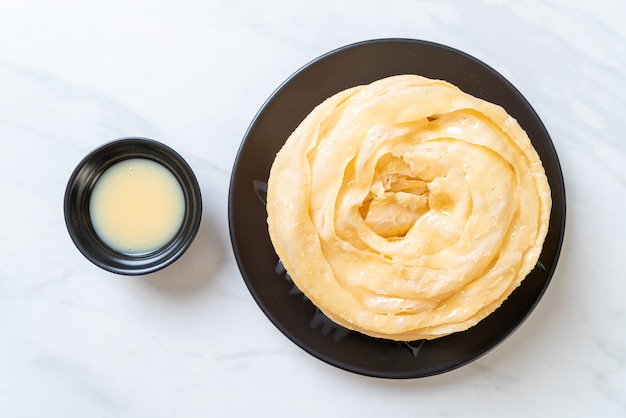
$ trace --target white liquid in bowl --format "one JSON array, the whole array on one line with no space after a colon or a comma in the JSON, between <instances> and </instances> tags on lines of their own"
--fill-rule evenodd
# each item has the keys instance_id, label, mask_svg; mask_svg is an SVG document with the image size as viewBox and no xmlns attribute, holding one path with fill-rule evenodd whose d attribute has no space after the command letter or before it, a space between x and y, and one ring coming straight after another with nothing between
<instances>
[{"instance_id":1,"label":"white liquid in bowl","mask_svg":"<svg viewBox=\"0 0 626 418\"><path fill-rule=\"evenodd\" d=\"M132 158L117 163L106 170L96 182L90 198L90 216L95 231L105 244L118 251L129 253L141 253L155 250L163 246L174 237L182 225L185 209L183 190L177 179L166 167L152 160L141 158Z\"/></svg>"}]
</instances>

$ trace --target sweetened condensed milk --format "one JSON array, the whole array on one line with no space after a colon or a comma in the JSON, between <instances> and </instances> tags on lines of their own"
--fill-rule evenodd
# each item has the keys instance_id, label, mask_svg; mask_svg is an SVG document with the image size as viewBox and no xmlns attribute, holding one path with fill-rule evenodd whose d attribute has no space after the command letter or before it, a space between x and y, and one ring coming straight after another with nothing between
<instances>
[{"instance_id":1,"label":"sweetened condensed milk","mask_svg":"<svg viewBox=\"0 0 626 418\"><path fill-rule=\"evenodd\" d=\"M102 241L115 250L127 253L140 253L153 251L165 245L171 240L181 227L185 210L185 203L182 187L174 175L160 163L144 158L130 158L117 163L106 170L97 181L91 194L89 207L91 220L95 231Z\"/></svg>"}]
</instances>

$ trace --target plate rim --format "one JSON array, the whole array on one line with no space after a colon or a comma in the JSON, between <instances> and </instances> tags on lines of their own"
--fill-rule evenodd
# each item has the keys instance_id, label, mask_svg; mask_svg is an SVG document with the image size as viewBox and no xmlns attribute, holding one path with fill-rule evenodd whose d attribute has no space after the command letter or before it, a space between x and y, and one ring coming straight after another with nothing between
<instances>
[{"instance_id":1,"label":"plate rim","mask_svg":"<svg viewBox=\"0 0 626 418\"><path fill-rule=\"evenodd\" d=\"M533 107L517 88L504 76L483 61L465 52L450 46L426 40L398 37L390 37L365 40L351 43L335 48L316 57L300 67L279 84L265 100L255 114L245 132L236 154L230 177L228 197L228 212L229 234L232 248L241 277L255 302L270 322L286 337L298 347L314 357L330 365L349 372L371 377L395 379L404 379L428 377L455 370L477 360L493 350L514 333L529 317L545 294L557 267L564 241L566 221L566 192L562 167L553 142L543 122ZM499 334L491 345L477 355L462 359L451 366L435 369L425 373L382 373L356 366L349 366L332 358L332 356L314 349L294 336L291 331L270 312L258 291L252 284L243 268L234 229L233 198L233 191L236 181L237 170L251 134L269 105L274 102L279 94L301 75L316 64L336 55L357 48L381 43L418 45L435 48L461 57L474 63L504 82L510 91L515 94L517 100L532 113L533 120L545 135L546 143L553 159L552 163L559 175L556 179L562 200L560 208L561 219L557 226L558 234L553 260L545 272L546 277L538 293L528 308L527 312L516 319L514 326ZM550 179L551 189L555 186L554 179Z\"/></svg>"}]
</instances>

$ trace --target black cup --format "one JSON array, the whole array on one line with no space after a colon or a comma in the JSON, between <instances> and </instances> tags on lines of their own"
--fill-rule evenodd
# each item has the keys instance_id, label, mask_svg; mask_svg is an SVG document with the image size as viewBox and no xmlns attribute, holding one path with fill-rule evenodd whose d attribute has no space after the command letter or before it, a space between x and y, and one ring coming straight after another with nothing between
<instances>
[{"instance_id":1,"label":"black cup","mask_svg":"<svg viewBox=\"0 0 626 418\"><path fill-rule=\"evenodd\" d=\"M197 180L191 168L179 154L169 147L157 141L145 138L129 137L112 141L97 148L87 155L77 166L69 179L64 198L64 212L67 229L75 245L86 258L99 267L114 273L128 275L140 275L160 270L178 259L189 247L196 235L200 225L202 213L201 191ZM91 220L89 208L90 198L94 186L101 175L114 164L130 158L143 158L152 160L164 166L176 177L182 188L185 204L185 212L181 227L172 239L162 247L150 252L133 254L118 251L105 244L96 233Z\"/></svg>"}]
</instances>

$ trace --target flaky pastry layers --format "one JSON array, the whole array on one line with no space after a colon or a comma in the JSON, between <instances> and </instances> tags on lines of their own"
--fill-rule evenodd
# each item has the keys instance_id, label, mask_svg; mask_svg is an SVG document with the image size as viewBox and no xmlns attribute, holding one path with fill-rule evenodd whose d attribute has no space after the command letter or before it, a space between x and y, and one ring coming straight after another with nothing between
<instances>
[{"instance_id":1,"label":"flaky pastry layers","mask_svg":"<svg viewBox=\"0 0 626 418\"><path fill-rule=\"evenodd\" d=\"M295 129L275 158L268 182L267 205L269 233L275 249L295 284L325 315L342 326L375 337L397 340L433 339L470 328L498 308L536 265L547 232L551 205L550 188L541 162L525 131L503 108L470 95L447 82L414 75L399 75L342 91L322 102Z\"/></svg>"}]
</instances>

